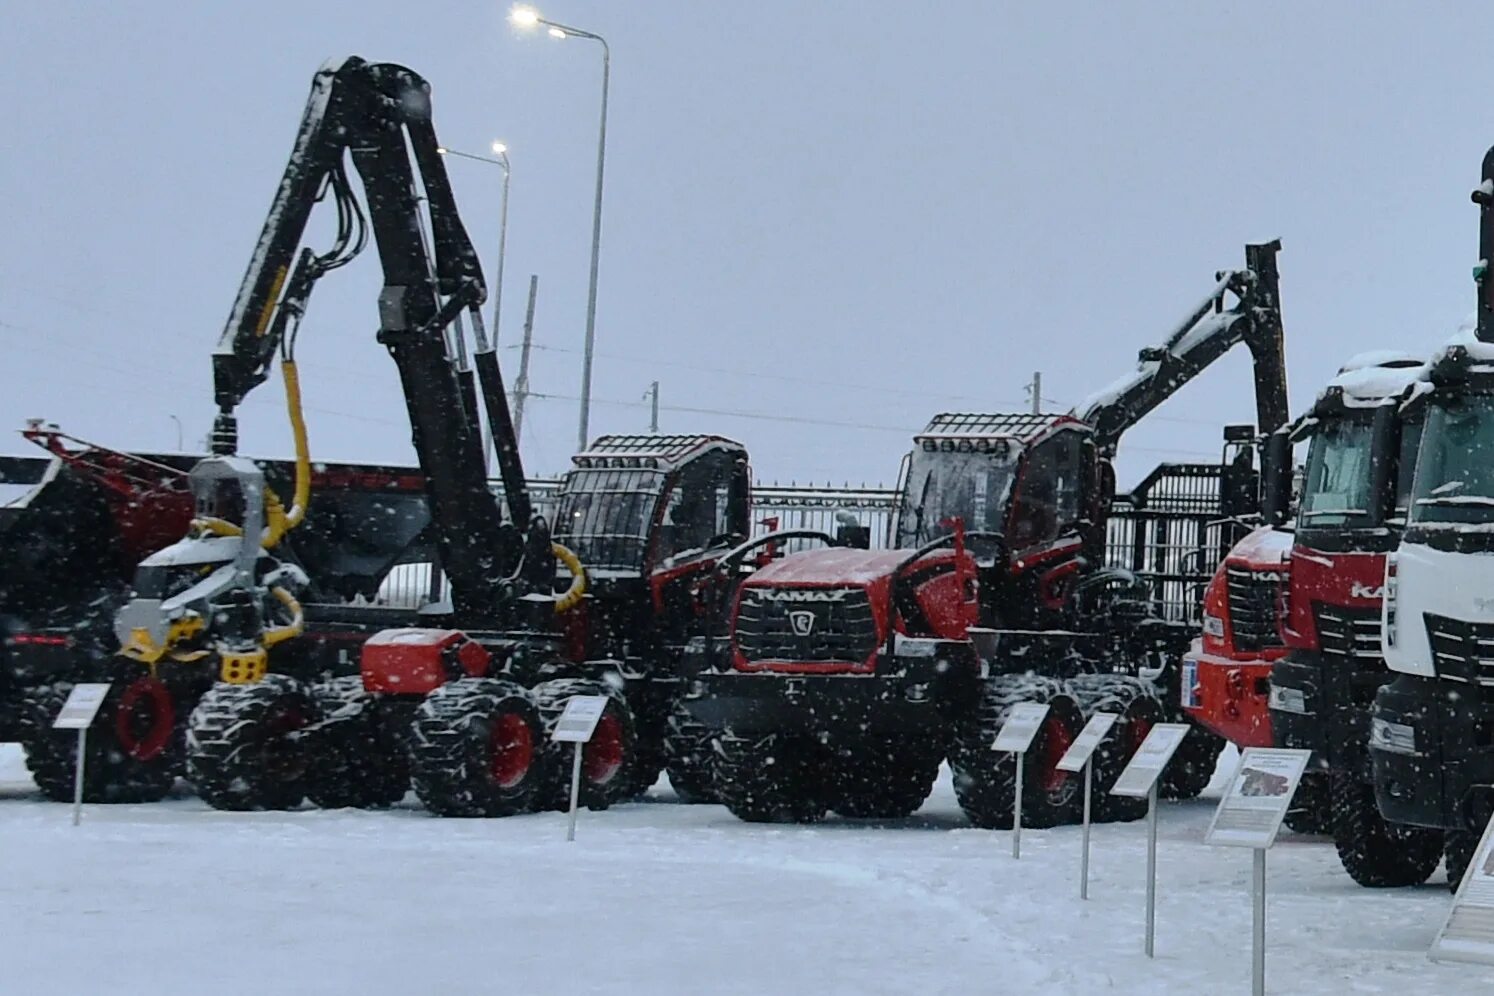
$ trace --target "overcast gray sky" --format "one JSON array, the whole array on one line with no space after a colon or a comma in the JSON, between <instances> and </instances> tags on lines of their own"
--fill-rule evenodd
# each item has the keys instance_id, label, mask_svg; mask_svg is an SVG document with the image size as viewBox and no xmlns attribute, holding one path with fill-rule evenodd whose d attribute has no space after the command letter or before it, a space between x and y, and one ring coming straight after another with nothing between
<instances>
[{"instance_id":1,"label":"overcast gray sky","mask_svg":"<svg viewBox=\"0 0 1494 996\"><path fill-rule=\"evenodd\" d=\"M1493 135L1486 38L1469 5L1328 3L637 3L555 0L542 14L607 36L613 59L593 431L645 430L647 384L660 380L665 431L718 431L748 443L761 478L891 482L910 435L938 410L1018 407L1033 369L1058 408L1113 380L1209 287L1214 270L1241 264L1244 242L1279 236L1292 398L1299 409L1348 354L1376 347L1432 348L1471 310L1476 215L1467 198ZM6 220L0 251L0 425L43 415L79 435L119 447L174 448L176 415L197 440L212 422L210 357L291 145L313 71L331 55L403 62L431 80L437 132L448 146L480 152L496 137L509 143L514 167L501 341L518 343L528 273L541 275L532 387L572 399L579 388L600 71L595 44L520 34L506 23L507 4L434 1L8 4L0 44L9 136L0 166ZM373 339L378 266L370 254L317 289L300 344L313 454L326 459L413 460L393 365ZM1243 351L1221 363L1122 442L1122 486L1159 460L1216 454L1222 422L1251 420L1249 364ZM575 401L533 403L522 443L531 474L562 470L576 441ZM500 172L478 163L451 163L461 208L492 270ZM245 452L289 454L278 384L269 384L242 411Z\"/></svg>"}]
</instances>

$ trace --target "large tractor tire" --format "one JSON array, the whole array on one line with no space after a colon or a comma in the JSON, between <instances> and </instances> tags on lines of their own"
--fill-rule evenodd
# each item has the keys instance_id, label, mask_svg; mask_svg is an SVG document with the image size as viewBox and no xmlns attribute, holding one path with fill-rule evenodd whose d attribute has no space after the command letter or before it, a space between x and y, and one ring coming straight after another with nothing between
<instances>
[{"instance_id":1,"label":"large tractor tire","mask_svg":"<svg viewBox=\"0 0 1494 996\"><path fill-rule=\"evenodd\" d=\"M609 701L589 741L582 745L578 805L593 810L605 810L611 805L631 797L632 785L627 774L635 762L637 740L633 716L622 697L601 683L582 679L556 679L538 684L533 690L543 725L545 758L544 781L538 808L563 811L569 808L575 743L551 741L551 734L569 700L575 696L605 695Z\"/></svg>"},{"instance_id":2,"label":"large tractor tire","mask_svg":"<svg viewBox=\"0 0 1494 996\"><path fill-rule=\"evenodd\" d=\"M1330 834L1334 832L1334 806L1329 775L1322 771L1304 774L1284 818L1285 825L1295 833L1314 835Z\"/></svg>"},{"instance_id":3,"label":"large tractor tire","mask_svg":"<svg viewBox=\"0 0 1494 996\"><path fill-rule=\"evenodd\" d=\"M167 684L145 674L111 689L87 735L83 799L92 803L135 803L159 801L169 793L183 769L184 718ZM67 682L30 689L22 706L22 734L28 769L44 797L58 802L74 799L78 740L76 729L53 730L52 723L74 686Z\"/></svg>"},{"instance_id":4,"label":"large tractor tire","mask_svg":"<svg viewBox=\"0 0 1494 996\"><path fill-rule=\"evenodd\" d=\"M317 719L316 703L304 685L285 675L271 673L255 684L216 683L202 698L191 715L187 733L187 772L200 797L215 809L232 811L293 809L305 799L310 758L305 742L293 735Z\"/></svg>"},{"instance_id":5,"label":"large tractor tire","mask_svg":"<svg viewBox=\"0 0 1494 996\"><path fill-rule=\"evenodd\" d=\"M543 726L532 694L517 684L499 679L471 678L456 680L435 690L421 703L412 722L410 753L412 780L417 795L428 810L442 817L500 817L531 811L542 784Z\"/></svg>"},{"instance_id":6,"label":"large tractor tire","mask_svg":"<svg viewBox=\"0 0 1494 996\"><path fill-rule=\"evenodd\" d=\"M1212 780L1219 757L1227 743L1224 739L1197 725L1190 725L1190 729L1159 780L1158 791L1161 798L1175 800L1193 799L1200 795Z\"/></svg>"},{"instance_id":7,"label":"large tractor tire","mask_svg":"<svg viewBox=\"0 0 1494 996\"><path fill-rule=\"evenodd\" d=\"M1448 830L1444 836L1444 855L1449 889L1454 892L1458 890L1468 866L1476 852L1480 837L1477 832Z\"/></svg>"},{"instance_id":8,"label":"large tractor tire","mask_svg":"<svg viewBox=\"0 0 1494 996\"><path fill-rule=\"evenodd\" d=\"M1070 682L1071 690L1083 705L1086 719L1097 712L1110 712L1120 717L1092 754L1092 818L1098 822L1134 821L1146 817L1147 799L1111 795L1110 790L1154 725L1165 720L1165 711L1152 683L1124 675L1083 675Z\"/></svg>"},{"instance_id":9,"label":"large tractor tire","mask_svg":"<svg viewBox=\"0 0 1494 996\"><path fill-rule=\"evenodd\" d=\"M1372 786L1342 773L1332 773L1331 789L1334 843L1342 866L1354 881L1362 886L1375 888L1420 885L1432 875L1442 857L1444 834L1434 829L1387 823L1378 811Z\"/></svg>"},{"instance_id":10,"label":"large tractor tire","mask_svg":"<svg viewBox=\"0 0 1494 996\"><path fill-rule=\"evenodd\" d=\"M909 816L922 806L932 790L944 752L943 744L928 738L902 737L885 737L847 743L836 748L830 771L830 806L841 815L856 818L899 818Z\"/></svg>"},{"instance_id":11,"label":"large tractor tire","mask_svg":"<svg viewBox=\"0 0 1494 996\"><path fill-rule=\"evenodd\" d=\"M663 746L666 770L672 787L681 801L687 803L712 803L720 801L715 784L716 749L713 731L695 719L683 703L676 703L668 718Z\"/></svg>"},{"instance_id":12,"label":"large tractor tire","mask_svg":"<svg viewBox=\"0 0 1494 996\"><path fill-rule=\"evenodd\" d=\"M827 807L820 746L807 737L776 734L754 737L738 737L728 734L719 739L716 788L721 800L732 814L746 822L773 823L811 823L824 817Z\"/></svg>"},{"instance_id":13,"label":"large tractor tire","mask_svg":"<svg viewBox=\"0 0 1494 996\"><path fill-rule=\"evenodd\" d=\"M1017 755L995 752L991 747L1012 706L1023 701L1048 702L1050 709L1029 750L1021 755L1023 766L1022 826L1041 829L1076 821L1082 807L1082 785L1080 776L1057 769L1056 764L1085 723L1078 703L1059 680L1034 675L1004 675L986 680L976 715L962 723L949 754L957 800L971 822L982 828L1010 828L1013 824Z\"/></svg>"},{"instance_id":14,"label":"large tractor tire","mask_svg":"<svg viewBox=\"0 0 1494 996\"><path fill-rule=\"evenodd\" d=\"M321 808L386 808L403 799L410 785L410 767L405 746L393 738L393 732L380 727L376 699L364 690L361 676L354 675L318 683L310 688L320 721L329 724L309 762L305 792L310 801Z\"/></svg>"}]
</instances>

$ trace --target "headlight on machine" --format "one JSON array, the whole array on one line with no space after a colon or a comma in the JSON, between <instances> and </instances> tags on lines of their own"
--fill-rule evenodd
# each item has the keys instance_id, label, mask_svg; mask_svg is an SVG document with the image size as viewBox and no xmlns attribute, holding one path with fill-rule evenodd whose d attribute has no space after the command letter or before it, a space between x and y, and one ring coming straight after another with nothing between
<instances>
[{"instance_id":1,"label":"headlight on machine","mask_svg":"<svg viewBox=\"0 0 1494 996\"><path fill-rule=\"evenodd\" d=\"M1388 752L1413 756L1417 754L1416 741L1416 731L1414 727L1377 718L1371 720L1370 747Z\"/></svg>"},{"instance_id":2,"label":"headlight on machine","mask_svg":"<svg viewBox=\"0 0 1494 996\"><path fill-rule=\"evenodd\" d=\"M1205 613L1203 616L1203 631L1205 635L1217 639L1223 639L1225 635L1225 628L1224 621L1221 617Z\"/></svg>"},{"instance_id":3,"label":"headlight on machine","mask_svg":"<svg viewBox=\"0 0 1494 996\"><path fill-rule=\"evenodd\" d=\"M1269 708L1274 710L1304 715L1308 713L1306 706L1305 693L1300 689L1279 686L1272 683L1269 693Z\"/></svg>"}]
</instances>

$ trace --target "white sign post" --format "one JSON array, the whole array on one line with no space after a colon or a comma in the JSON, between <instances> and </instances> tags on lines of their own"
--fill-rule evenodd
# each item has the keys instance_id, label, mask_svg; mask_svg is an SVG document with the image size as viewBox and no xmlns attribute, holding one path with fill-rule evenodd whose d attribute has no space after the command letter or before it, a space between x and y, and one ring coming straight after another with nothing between
<instances>
[{"instance_id":1,"label":"white sign post","mask_svg":"<svg viewBox=\"0 0 1494 996\"><path fill-rule=\"evenodd\" d=\"M85 774L87 732L111 687L111 683L82 683L74 686L51 725L55 729L76 729L78 733L77 755L75 762L75 785L72 823L75 827L80 823Z\"/></svg>"},{"instance_id":2,"label":"white sign post","mask_svg":"<svg viewBox=\"0 0 1494 996\"><path fill-rule=\"evenodd\" d=\"M1466 869L1446 919L1428 953L1432 960L1494 965L1494 832L1494 819L1487 825Z\"/></svg>"},{"instance_id":3,"label":"white sign post","mask_svg":"<svg viewBox=\"0 0 1494 996\"><path fill-rule=\"evenodd\" d=\"M1119 718L1115 713L1097 712L1092 716L1056 765L1057 769L1071 772L1083 770L1083 808L1080 880L1080 898L1087 901L1091 826L1092 772L1092 754Z\"/></svg>"},{"instance_id":4,"label":"white sign post","mask_svg":"<svg viewBox=\"0 0 1494 996\"><path fill-rule=\"evenodd\" d=\"M1148 842L1145 952L1149 958L1154 956L1156 892L1157 812L1157 781L1190 729L1188 724L1161 723L1153 726L1112 787L1110 794L1137 798L1145 796L1148 800Z\"/></svg>"},{"instance_id":5,"label":"white sign post","mask_svg":"<svg viewBox=\"0 0 1494 996\"><path fill-rule=\"evenodd\" d=\"M1012 753L1016 767L1013 818L1012 854L1014 859L1020 859L1021 829L1021 813L1023 790L1023 771L1025 754L1043 723L1049 710L1048 703L1025 702L1012 705L993 745L993 750Z\"/></svg>"},{"instance_id":6,"label":"white sign post","mask_svg":"<svg viewBox=\"0 0 1494 996\"><path fill-rule=\"evenodd\" d=\"M570 697L551 735L552 742L572 742L574 746L567 841L574 841L577 816L583 745L590 740L610 698L604 695L579 695Z\"/></svg>"},{"instance_id":7,"label":"white sign post","mask_svg":"<svg viewBox=\"0 0 1494 996\"><path fill-rule=\"evenodd\" d=\"M1256 996L1263 996L1265 987L1266 852L1274 842L1311 756L1310 750L1250 747L1244 750L1228 790L1220 801L1205 837L1205 842L1214 845L1249 847L1253 849L1252 897L1253 903L1252 993Z\"/></svg>"}]
</instances>

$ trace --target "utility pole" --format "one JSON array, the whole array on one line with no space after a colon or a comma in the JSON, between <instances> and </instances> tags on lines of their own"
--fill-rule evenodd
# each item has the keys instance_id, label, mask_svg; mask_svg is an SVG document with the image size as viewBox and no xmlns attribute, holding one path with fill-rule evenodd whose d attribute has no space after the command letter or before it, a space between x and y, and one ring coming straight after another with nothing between
<instances>
[{"instance_id":1,"label":"utility pole","mask_svg":"<svg viewBox=\"0 0 1494 996\"><path fill-rule=\"evenodd\" d=\"M650 432L657 434L659 431L658 416L659 410L659 381L656 380L651 383L649 391L646 396L650 398L651 402Z\"/></svg>"},{"instance_id":2,"label":"utility pole","mask_svg":"<svg viewBox=\"0 0 1494 996\"><path fill-rule=\"evenodd\" d=\"M519 371L514 386L514 427L516 439L521 437L525 403L529 394L529 380L528 373L532 339L534 314L536 302L538 275L531 275L529 293L521 347Z\"/></svg>"},{"instance_id":3,"label":"utility pole","mask_svg":"<svg viewBox=\"0 0 1494 996\"><path fill-rule=\"evenodd\" d=\"M1027 388L1031 398L1031 412L1035 415L1041 414L1041 409L1042 399L1041 392L1042 376L1040 371L1033 373L1033 378L1031 383Z\"/></svg>"}]
</instances>

